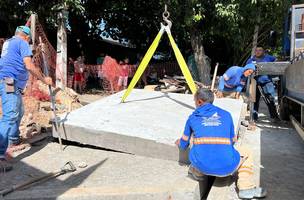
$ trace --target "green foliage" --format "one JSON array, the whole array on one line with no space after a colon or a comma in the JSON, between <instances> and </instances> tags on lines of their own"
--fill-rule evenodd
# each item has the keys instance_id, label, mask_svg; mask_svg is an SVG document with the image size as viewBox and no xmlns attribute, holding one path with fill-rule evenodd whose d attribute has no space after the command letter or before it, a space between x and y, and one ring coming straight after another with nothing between
<instances>
[{"instance_id":1,"label":"green foliage","mask_svg":"<svg viewBox=\"0 0 304 200\"><path fill-rule=\"evenodd\" d=\"M80 14L85 11L85 10L81 1L82 0L62 0L60 3L60 1L54 5L51 9L52 10L57 11L65 9L65 10L69 10L73 12L75 12L79 14Z\"/></svg>"},{"instance_id":2,"label":"green foliage","mask_svg":"<svg viewBox=\"0 0 304 200\"><path fill-rule=\"evenodd\" d=\"M65 8L70 11L69 24L71 27L71 34L70 38L79 38L83 41L94 40L100 39L101 34L110 36L115 39L127 38L140 49L145 50L154 38L159 29L165 4L168 4L168 10L171 14L170 18L173 23L172 31L180 48L184 50L190 47L190 33L193 31L200 34L207 54L213 61L218 61L233 64L238 64L243 62L249 55L253 36L254 26L259 23L260 32L259 43L267 46L268 34L270 30L275 30L278 34L278 39L281 36L283 23L288 8L291 4L291 0L180 0L135 0L131 1L125 0L116 1L112 0L55 0L51 1L47 0L8 0L4 1L0 1L0 37L7 36L13 33L16 26L24 23L31 13L37 13L40 21L48 32L53 36L56 31L56 23L58 10ZM104 27L99 27L102 21L106 22ZM293 1L296 3L300 3L304 1ZM277 46L281 46L279 40ZM260 16L260 23L257 17Z\"/></svg>"}]
</instances>

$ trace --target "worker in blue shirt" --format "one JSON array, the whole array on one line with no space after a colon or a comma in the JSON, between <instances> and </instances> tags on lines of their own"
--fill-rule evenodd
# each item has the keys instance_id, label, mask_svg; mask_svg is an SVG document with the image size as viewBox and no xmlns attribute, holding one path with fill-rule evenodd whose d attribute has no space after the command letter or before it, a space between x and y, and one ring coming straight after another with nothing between
<instances>
[{"instance_id":1,"label":"worker in blue shirt","mask_svg":"<svg viewBox=\"0 0 304 200\"><path fill-rule=\"evenodd\" d=\"M52 79L49 77L44 77L39 68L34 65L31 60L32 52L29 43L31 36L30 28L26 26L18 26L15 32L15 36L5 41L3 45L0 61L0 96L2 100L2 117L0 121L0 171L7 171L12 169L12 167L7 161L7 149L8 145L12 148L20 143L19 138L19 126L24 112L22 100L22 94L29 76L28 72L29 72L44 83L48 85L52 85Z\"/></svg>"},{"instance_id":2,"label":"worker in blue shirt","mask_svg":"<svg viewBox=\"0 0 304 200\"><path fill-rule=\"evenodd\" d=\"M237 100L240 96L240 94L247 82L248 77L256 70L254 64L247 64L245 67L233 66L228 69L223 75L220 79L218 89L217 95L218 99L223 97L223 92L236 92L236 96Z\"/></svg>"},{"instance_id":3,"label":"worker in blue shirt","mask_svg":"<svg viewBox=\"0 0 304 200\"><path fill-rule=\"evenodd\" d=\"M266 196L266 191L263 189L256 186L253 180L253 161L250 151L244 147L236 149L234 145L236 138L233 121L230 113L220 108L213 105L214 95L210 90L199 88L194 97L196 109L189 117L186 123L182 137L176 141L176 143L180 149L185 150L190 146L189 158L191 163L189 170L189 175L193 180L202 181L208 176L225 177L234 174L236 171L238 174L238 180L237 184L239 191L239 198L244 199L261 198Z\"/></svg>"},{"instance_id":4,"label":"worker in blue shirt","mask_svg":"<svg viewBox=\"0 0 304 200\"><path fill-rule=\"evenodd\" d=\"M263 93L263 94L268 100L266 104L268 108L270 116L270 118L274 119L278 119L278 116L275 104L275 88L271 78L267 75L260 75L256 77L257 81L256 97L256 101L254 105L254 120L258 120L259 100L260 102L261 93L258 87L259 85L261 89ZM255 50L255 55L247 60L247 64L253 63L266 62L273 62L277 59L275 57L267 54L265 54L265 49L264 51L263 47L258 46Z\"/></svg>"}]
</instances>

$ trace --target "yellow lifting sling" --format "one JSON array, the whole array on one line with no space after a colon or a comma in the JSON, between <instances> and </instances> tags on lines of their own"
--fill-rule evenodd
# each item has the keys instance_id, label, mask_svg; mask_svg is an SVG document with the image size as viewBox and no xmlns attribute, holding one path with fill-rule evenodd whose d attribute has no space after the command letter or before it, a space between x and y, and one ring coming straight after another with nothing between
<instances>
[{"instance_id":1,"label":"yellow lifting sling","mask_svg":"<svg viewBox=\"0 0 304 200\"><path fill-rule=\"evenodd\" d=\"M139 66L132 80L122 98L122 102L125 102L126 98L128 97L132 90L135 86L142 75L151 59L155 52L159 44L161 38L164 32L166 32L168 36L176 58L179 65L188 85L190 89L193 94L195 93L197 89L191 74L183 56L182 55L173 38L170 29L172 24L170 20L168 20L169 14L169 13L165 8L165 12L163 13L163 17L164 21L168 24L165 27L165 25L161 23L161 28L156 37L149 48Z\"/></svg>"}]
</instances>

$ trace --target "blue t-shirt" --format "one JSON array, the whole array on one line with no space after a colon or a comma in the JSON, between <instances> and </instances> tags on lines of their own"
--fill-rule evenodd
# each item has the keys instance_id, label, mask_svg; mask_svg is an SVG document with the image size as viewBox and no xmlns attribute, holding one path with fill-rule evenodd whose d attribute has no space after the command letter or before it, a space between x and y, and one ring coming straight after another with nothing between
<instances>
[{"instance_id":1,"label":"blue t-shirt","mask_svg":"<svg viewBox=\"0 0 304 200\"><path fill-rule=\"evenodd\" d=\"M226 176L232 174L236 170L240 160L240 155L233 145L235 135L233 121L230 113L220 108L208 103L198 108L191 114L186 123L184 133L180 141L180 148L185 149L189 146L191 135L193 138L193 145L190 151L189 159L192 165L201 172L207 175L222 176Z\"/></svg>"},{"instance_id":2,"label":"blue t-shirt","mask_svg":"<svg viewBox=\"0 0 304 200\"><path fill-rule=\"evenodd\" d=\"M265 56L261 58L257 58L254 56L252 57L247 60L246 64L249 64L255 62L257 63L262 62L273 62L277 59L275 57L267 54L265 55L263 55ZM257 77L257 79L258 83L263 84L270 82L271 82L271 80L269 76L267 75L261 75Z\"/></svg>"},{"instance_id":3,"label":"blue t-shirt","mask_svg":"<svg viewBox=\"0 0 304 200\"><path fill-rule=\"evenodd\" d=\"M232 66L223 74L224 79L228 79L229 80L225 80L225 85L229 87L234 87L240 85L240 84L245 85L245 84L241 81L245 79L245 76L243 75L244 71L244 68L242 67L236 66Z\"/></svg>"},{"instance_id":4,"label":"blue t-shirt","mask_svg":"<svg viewBox=\"0 0 304 200\"><path fill-rule=\"evenodd\" d=\"M29 76L23 60L25 57L29 57L32 56L32 52L30 47L28 43L20 38L16 36L9 39L3 44L3 46L0 61L0 79L2 79L6 77L10 77L14 79L16 87L20 89L24 89Z\"/></svg>"},{"instance_id":5,"label":"blue t-shirt","mask_svg":"<svg viewBox=\"0 0 304 200\"><path fill-rule=\"evenodd\" d=\"M243 88L246 84L248 78L244 76L244 72L251 69L251 70L255 71L255 65L253 64L247 64L247 65L243 67L235 66L230 67L223 75L223 76L220 80L219 87L219 91L223 91L225 86L226 87L232 89L236 89L237 92L241 92Z\"/></svg>"}]
</instances>

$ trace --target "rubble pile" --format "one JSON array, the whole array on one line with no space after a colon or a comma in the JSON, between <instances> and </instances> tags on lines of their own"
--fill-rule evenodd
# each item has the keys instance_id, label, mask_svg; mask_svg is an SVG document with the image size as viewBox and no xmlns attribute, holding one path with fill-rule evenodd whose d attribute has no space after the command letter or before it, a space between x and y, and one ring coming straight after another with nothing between
<instances>
[{"instance_id":1,"label":"rubble pile","mask_svg":"<svg viewBox=\"0 0 304 200\"><path fill-rule=\"evenodd\" d=\"M165 76L164 78L159 81L163 84L156 88L154 89L160 91L165 92L184 93L190 93L190 91L188 87L188 85L184 77L182 76L175 76L171 77L169 76ZM209 88L210 90L210 86L205 85L199 82L195 81L196 86L198 87Z\"/></svg>"},{"instance_id":2,"label":"rubble pile","mask_svg":"<svg viewBox=\"0 0 304 200\"><path fill-rule=\"evenodd\" d=\"M20 125L20 135L23 140L28 140L41 133L48 131L52 127L51 120L53 116L50 99L50 97L48 94L48 87L42 83L38 81L39 89L39 94L31 96L26 95L23 97L23 101L24 109L25 113ZM67 88L66 90L56 89L54 91L56 95L55 97L56 101L56 113L59 114L70 112L82 106L79 102L78 98L78 94L71 89ZM2 116L1 105L0 107L0 113ZM1 103L1 97L0 100Z\"/></svg>"}]
</instances>

